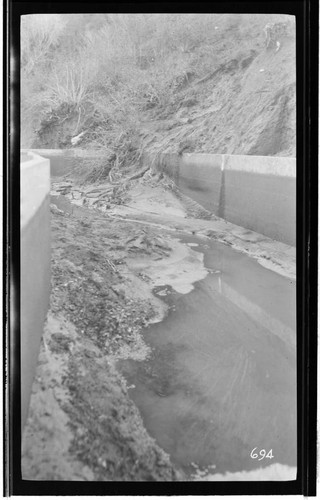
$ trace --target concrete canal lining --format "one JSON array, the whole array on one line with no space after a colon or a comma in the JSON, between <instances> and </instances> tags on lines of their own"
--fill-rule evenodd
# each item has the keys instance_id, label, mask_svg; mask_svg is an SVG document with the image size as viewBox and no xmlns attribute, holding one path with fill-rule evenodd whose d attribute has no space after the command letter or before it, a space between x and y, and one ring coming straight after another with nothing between
<instances>
[{"instance_id":1,"label":"concrete canal lining","mask_svg":"<svg viewBox=\"0 0 320 500\"><path fill-rule=\"evenodd\" d=\"M164 172L172 179L182 192L216 215L228 221L276 240L295 247L296 241L296 159L287 157L190 153L180 155L173 153L163 153L156 156L147 153L142 156L142 164L153 164L153 169ZM50 160L51 172L51 177L59 177L67 174L82 166L84 171L93 160L102 159L101 153L77 149L71 150L42 150L30 150Z\"/></svg>"},{"instance_id":2,"label":"concrete canal lining","mask_svg":"<svg viewBox=\"0 0 320 500\"><path fill-rule=\"evenodd\" d=\"M64 150L58 149L30 149L26 150L22 150L22 153L32 152L44 158L50 160L50 171L51 177L61 177L80 169L86 170L92 162L103 158L101 152L90 151L79 149Z\"/></svg>"},{"instance_id":3,"label":"concrete canal lining","mask_svg":"<svg viewBox=\"0 0 320 500\"><path fill-rule=\"evenodd\" d=\"M43 327L48 308L50 291L50 265L51 251L49 198L50 194L50 161L32 153L22 153L20 162L21 182L20 216L21 258L21 323L20 327L21 341L21 423L23 428L27 417L33 379L37 364L39 349L43 331Z\"/></svg>"},{"instance_id":4,"label":"concrete canal lining","mask_svg":"<svg viewBox=\"0 0 320 500\"><path fill-rule=\"evenodd\" d=\"M182 192L199 203L214 214L230 222L265 235L278 241L294 246L296 241L296 159L285 157L251 156L201 154L160 154L154 164L154 169L166 173L176 184Z\"/></svg>"}]
</instances>

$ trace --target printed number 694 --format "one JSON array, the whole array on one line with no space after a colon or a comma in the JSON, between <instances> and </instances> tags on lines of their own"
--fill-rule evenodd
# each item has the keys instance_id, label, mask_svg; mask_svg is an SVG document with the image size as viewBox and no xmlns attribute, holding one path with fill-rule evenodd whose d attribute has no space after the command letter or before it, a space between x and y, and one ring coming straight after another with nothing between
<instances>
[{"instance_id":1,"label":"printed number 694","mask_svg":"<svg viewBox=\"0 0 320 500\"><path fill-rule=\"evenodd\" d=\"M261 449L259 452L259 455L258 453L254 453L257 448L256 446L251 452L250 456L251 456L252 459L256 459L258 458L259 461L264 459L265 458L273 459L274 457L272 453L272 448L267 454L265 449ZM260 458L257 457L259 457L260 455Z\"/></svg>"}]
</instances>

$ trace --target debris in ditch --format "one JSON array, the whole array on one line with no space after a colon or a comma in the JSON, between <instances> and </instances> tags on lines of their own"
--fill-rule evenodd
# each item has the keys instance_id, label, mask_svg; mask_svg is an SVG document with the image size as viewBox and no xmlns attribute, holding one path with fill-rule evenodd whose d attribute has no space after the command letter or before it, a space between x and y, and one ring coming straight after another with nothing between
<instances>
[{"instance_id":1,"label":"debris in ditch","mask_svg":"<svg viewBox=\"0 0 320 500\"><path fill-rule=\"evenodd\" d=\"M51 213L53 213L59 215L63 215L64 213L64 211L59 209L55 204L50 204L50 209Z\"/></svg>"}]
</instances>

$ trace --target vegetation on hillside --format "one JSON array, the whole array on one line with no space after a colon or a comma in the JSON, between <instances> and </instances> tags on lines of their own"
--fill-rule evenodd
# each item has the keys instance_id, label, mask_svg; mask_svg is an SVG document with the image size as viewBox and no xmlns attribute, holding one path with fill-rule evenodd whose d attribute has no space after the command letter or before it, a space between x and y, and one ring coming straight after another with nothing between
<instances>
[{"instance_id":1,"label":"vegetation on hillside","mask_svg":"<svg viewBox=\"0 0 320 500\"><path fill-rule=\"evenodd\" d=\"M277 55L266 49L263 29L267 22L286 20L287 16L272 15L170 14L48 14L23 16L21 26L21 147L81 148L101 150L106 158L106 165L118 168L138 163L143 149L158 151L196 151L253 154L294 154L295 106L294 44L289 40ZM263 153L258 139L262 133L264 145ZM267 80L263 82L253 80L263 76ZM253 125L258 132L249 133ZM243 137L249 131L247 144ZM277 145L273 140L273 135L277 136ZM266 63L271 69L267 75ZM256 62L257 67L250 72Z\"/></svg>"}]
</instances>

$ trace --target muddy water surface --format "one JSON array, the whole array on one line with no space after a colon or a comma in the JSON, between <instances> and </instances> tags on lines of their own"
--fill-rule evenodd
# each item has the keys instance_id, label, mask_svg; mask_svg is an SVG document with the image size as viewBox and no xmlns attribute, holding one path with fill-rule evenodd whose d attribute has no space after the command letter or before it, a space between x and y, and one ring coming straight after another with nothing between
<instances>
[{"instance_id":1,"label":"muddy water surface","mask_svg":"<svg viewBox=\"0 0 320 500\"><path fill-rule=\"evenodd\" d=\"M251 470L276 463L296 466L296 376L295 353L295 283L264 268L255 261L225 245L189 237L182 241L205 254L204 263L210 273L205 279L196 283L193 291L187 294L179 294L167 286L154 288L154 293L170 305L170 312L165 320L146 329L144 333L145 340L152 348L152 355L144 362L120 361L119 366L131 386L130 394L140 411L147 429L162 448L170 454L173 461L187 472L193 472L192 462L201 467L213 466L212 472ZM254 447L268 451L272 449L273 459L254 460L249 456Z\"/></svg>"}]
</instances>

